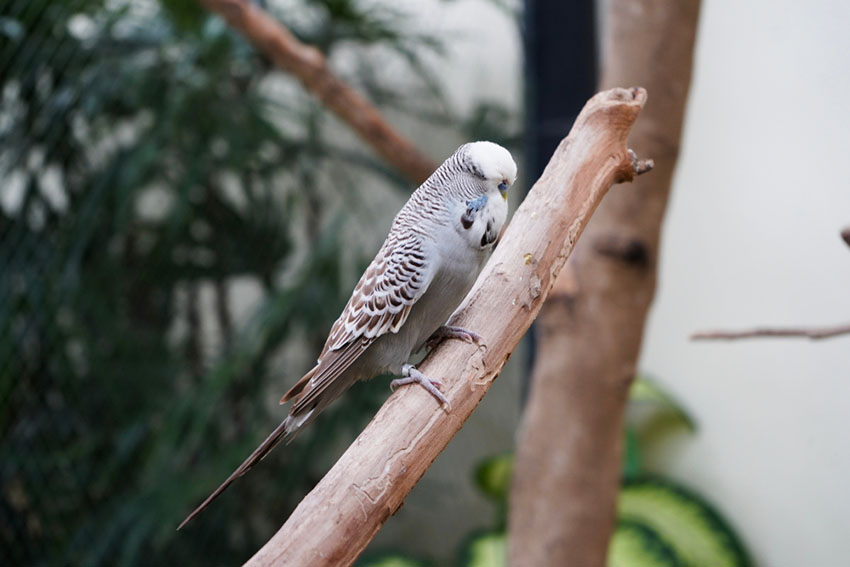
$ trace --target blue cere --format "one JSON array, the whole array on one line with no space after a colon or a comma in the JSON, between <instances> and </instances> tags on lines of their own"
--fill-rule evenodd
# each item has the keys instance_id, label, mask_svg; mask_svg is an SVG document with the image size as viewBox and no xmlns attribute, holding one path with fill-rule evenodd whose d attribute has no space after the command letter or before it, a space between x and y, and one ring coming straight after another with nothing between
<instances>
[{"instance_id":1,"label":"blue cere","mask_svg":"<svg viewBox=\"0 0 850 567\"><path fill-rule=\"evenodd\" d=\"M481 195L475 199L467 202L468 211L473 212L477 211L483 208L486 204L488 199L486 195Z\"/></svg>"}]
</instances>

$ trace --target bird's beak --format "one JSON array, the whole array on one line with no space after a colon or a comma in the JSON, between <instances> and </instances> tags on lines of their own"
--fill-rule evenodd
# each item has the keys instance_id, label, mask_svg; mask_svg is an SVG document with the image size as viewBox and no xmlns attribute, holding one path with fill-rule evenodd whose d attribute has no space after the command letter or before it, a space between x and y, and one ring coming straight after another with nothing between
<instances>
[{"instance_id":1,"label":"bird's beak","mask_svg":"<svg viewBox=\"0 0 850 567\"><path fill-rule=\"evenodd\" d=\"M507 191L509 187L509 186L506 180L504 180L499 184L498 188L502 197L506 202L507 199Z\"/></svg>"}]
</instances>

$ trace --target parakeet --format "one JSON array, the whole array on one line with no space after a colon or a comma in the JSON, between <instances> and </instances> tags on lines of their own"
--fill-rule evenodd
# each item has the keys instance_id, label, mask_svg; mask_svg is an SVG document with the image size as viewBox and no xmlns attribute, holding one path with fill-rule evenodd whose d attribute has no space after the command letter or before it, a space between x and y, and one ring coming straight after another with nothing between
<instances>
[{"instance_id":1,"label":"parakeet","mask_svg":"<svg viewBox=\"0 0 850 567\"><path fill-rule=\"evenodd\" d=\"M469 330L444 325L472 287L505 223L507 215L507 190L516 179L517 167L509 152L497 144L481 141L462 145L416 190L394 219L387 238L359 281L342 313L333 326L315 366L282 397L281 403L294 400L287 417L226 481L181 523L180 528L197 515L237 478L244 474L282 439L289 440L355 382L386 373L403 376L391 383L391 387L419 383L448 409L448 402L440 391L441 383L424 375L408 362L410 356L425 345L447 337L480 341L481 337Z\"/></svg>"}]
</instances>

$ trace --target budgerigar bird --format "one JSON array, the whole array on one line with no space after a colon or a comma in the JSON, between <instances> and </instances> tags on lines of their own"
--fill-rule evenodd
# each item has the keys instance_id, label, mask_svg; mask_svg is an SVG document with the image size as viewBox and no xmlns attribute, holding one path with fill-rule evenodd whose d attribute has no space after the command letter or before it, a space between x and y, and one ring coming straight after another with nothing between
<instances>
[{"instance_id":1,"label":"budgerigar bird","mask_svg":"<svg viewBox=\"0 0 850 567\"><path fill-rule=\"evenodd\" d=\"M505 223L507 215L507 190L516 178L517 166L507 149L491 142L481 141L463 145L451 156L414 192L395 218L385 242L359 281L342 313L333 326L315 366L284 395L281 402L294 401L286 418L225 482L181 523L180 528L197 515L237 478L245 473L283 439L289 440L356 381L387 373L403 377L392 382L391 387L414 383L421 385L448 409L448 402L440 391L441 383L424 375L407 361L428 342L449 338L480 341L481 337L469 330L444 325L472 287Z\"/></svg>"}]
</instances>

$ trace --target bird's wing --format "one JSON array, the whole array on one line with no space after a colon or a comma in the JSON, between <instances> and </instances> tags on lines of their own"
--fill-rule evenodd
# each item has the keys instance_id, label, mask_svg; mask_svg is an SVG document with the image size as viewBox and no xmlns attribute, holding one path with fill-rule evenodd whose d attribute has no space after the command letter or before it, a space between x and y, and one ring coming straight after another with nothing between
<instances>
[{"instance_id":1,"label":"bird's wing","mask_svg":"<svg viewBox=\"0 0 850 567\"><path fill-rule=\"evenodd\" d=\"M287 393L281 401L286 401L303 392L291 410L292 415L311 407L313 403L329 386L339 376L380 336L390 332L395 333L402 327L416 301L425 293L437 270L436 261L428 258L423 241L419 238L410 237L400 241L388 240L362 276L342 314L334 324L316 367Z\"/></svg>"},{"instance_id":2,"label":"bird's wing","mask_svg":"<svg viewBox=\"0 0 850 567\"><path fill-rule=\"evenodd\" d=\"M273 448L280 440L290 438L310 419L315 402L352 363L381 335L399 330L406 320L414 303L425 293L436 272L436 262L427 260L423 242L412 235L405 240L389 238L360 280L342 314L334 325L316 366L292 387L282 399L282 403L300 394L287 417L229 478L180 524L179 529L197 515L225 490L235 479L244 474Z\"/></svg>"}]
</instances>

